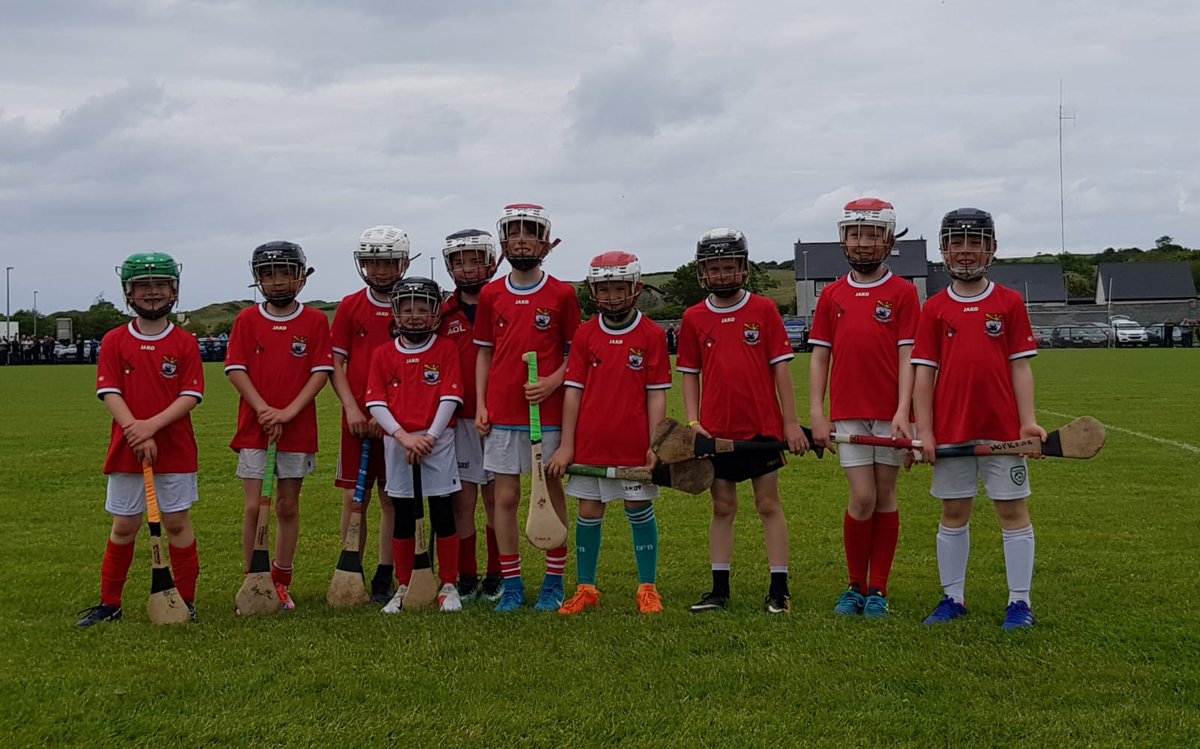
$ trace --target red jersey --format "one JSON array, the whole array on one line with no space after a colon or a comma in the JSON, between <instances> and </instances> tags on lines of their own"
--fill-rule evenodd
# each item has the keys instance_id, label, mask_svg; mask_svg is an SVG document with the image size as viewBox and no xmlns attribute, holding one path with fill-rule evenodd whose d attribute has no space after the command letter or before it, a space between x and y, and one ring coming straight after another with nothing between
<instances>
[{"instance_id":1,"label":"red jersey","mask_svg":"<svg viewBox=\"0 0 1200 749\"><path fill-rule=\"evenodd\" d=\"M235 320L230 336L224 372L246 371L254 387L267 404L276 409L286 408L301 391L313 373L333 371L328 319L323 312L301 305L291 314L279 318L266 311L264 303L243 310ZM318 446L315 398L285 427L276 449L286 452L316 453ZM267 438L253 409L244 400L240 400L236 433L230 445L233 450L267 448Z\"/></svg>"},{"instance_id":2,"label":"red jersey","mask_svg":"<svg viewBox=\"0 0 1200 749\"><path fill-rule=\"evenodd\" d=\"M583 390L575 433L575 461L582 464L604 466L644 466L649 443L649 417L646 406L646 391L670 389L672 377L664 330L658 324L643 317L639 311L632 326L619 330L610 329L600 315L584 323L574 337L569 355L565 386Z\"/></svg>"},{"instance_id":3,"label":"red jersey","mask_svg":"<svg viewBox=\"0 0 1200 749\"><path fill-rule=\"evenodd\" d=\"M976 440L1009 441L1019 439L1020 422L1011 376L1011 361L1034 356L1038 353L1027 312L1020 294L990 281L984 293L971 297L960 297L948 288L928 300L922 310L912 360L913 364L937 368L933 409L935 438L942 444L956 444Z\"/></svg>"},{"instance_id":4,"label":"red jersey","mask_svg":"<svg viewBox=\"0 0 1200 749\"><path fill-rule=\"evenodd\" d=\"M758 435L777 440L783 439L782 414L776 391L772 366L790 360L794 357L779 309L769 299L747 292L743 299L731 307L715 307L708 299L685 310L679 334L677 368L681 373L701 374L701 422L714 436L733 439L750 439Z\"/></svg>"},{"instance_id":5,"label":"red jersey","mask_svg":"<svg viewBox=\"0 0 1200 749\"><path fill-rule=\"evenodd\" d=\"M140 420L151 418L165 409L181 396L190 396L202 401L204 389L204 379L199 347L195 337L171 324L159 335L147 336L138 331L136 320L113 330L104 336L99 353L97 375L97 396L102 400L108 392L121 395L133 416ZM159 453L153 468L160 473L197 473L197 446L189 414L154 434ZM141 473L142 465L124 438L124 432L113 419L110 440L103 473Z\"/></svg>"},{"instance_id":6,"label":"red jersey","mask_svg":"<svg viewBox=\"0 0 1200 749\"><path fill-rule=\"evenodd\" d=\"M869 284L857 283L849 274L822 290L817 305L809 340L811 344L831 349L830 414L832 420L891 420L897 410L899 372L898 347L913 344L920 310L919 296L913 284L887 271L881 279Z\"/></svg>"},{"instance_id":7,"label":"red jersey","mask_svg":"<svg viewBox=\"0 0 1200 749\"><path fill-rule=\"evenodd\" d=\"M479 347L475 342L473 331L477 305L468 305L461 300L461 292L456 292L443 304L438 335L452 341L460 352L460 367L463 384L463 404L458 413L459 418L474 419L476 408L476 365Z\"/></svg>"},{"instance_id":8,"label":"red jersey","mask_svg":"<svg viewBox=\"0 0 1200 749\"><path fill-rule=\"evenodd\" d=\"M333 352L345 358L345 372L354 398L359 407L365 412L365 395L372 354L377 347L392 340L393 316L390 301L379 302L365 288L343 298L335 313L330 332Z\"/></svg>"},{"instance_id":9,"label":"red jersey","mask_svg":"<svg viewBox=\"0 0 1200 749\"><path fill-rule=\"evenodd\" d=\"M565 359L568 346L580 325L580 313L575 288L544 273L543 278L532 287L522 288L512 285L508 276L489 283L481 292L474 329L474 342L481 346L493 347L494 353L488 378L487 405L491 423L500 427L527 429L529 425L529 407L523 389L528 380L527 364L521 358L527 352L536 350L539 376L544 377L559 369ZM543 427L561 428L563 393L560 389L540 404L540 419Z\"/></svg>"},{"instance_id":10,"label":"red jersey","mask_svg":"<svg viewBox=\"0 0 1200 749\"><path fill-rule=\"evenodd\" d=\"M463 402L461 377L458 348L451 341L433 334L423 345L411 348L404 345L398 337L391 345L379 347L373 354L367 390L367 408L381 404L387 408L406 432L419 434L426 431L433 424L439 405L444 401ZM448 427L453 427L457 421L452 417Z\"/></svg>"}]
</instances>

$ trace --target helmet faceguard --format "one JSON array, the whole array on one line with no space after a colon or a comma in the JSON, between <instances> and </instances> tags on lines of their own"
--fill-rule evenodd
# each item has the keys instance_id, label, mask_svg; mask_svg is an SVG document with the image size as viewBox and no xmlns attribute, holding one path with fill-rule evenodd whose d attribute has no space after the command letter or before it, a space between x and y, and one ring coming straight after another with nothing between
<instances>
[{"instance_id":1,"label":"helmet faceguard","mask_svg":"<svg viewBox=\"0 0 1200 749\"><path fill-rule=\"evenodd\" d=\"M442 300L441 288L431 279L413 276L402 279L395 284L390 293L391 305L397 328L402 336L410 342L417 345L423 344L439 328Z\"/></svg>"},{"instance_id":2,"label":"helmet faceguard","mask_svg":"<svg viewBox=\"0 0 1200 749\"><path fill-rule=\"evenodd\" d=\"M542 206L530 203L519 203L506 206L502 216L497 223L498 236L503 255L517 271L529 271L537 268L558 242L550 240L551 223L547 212Z\"/></svg>"},{"instance_id":3,"label":"helmet faceguard","mask_svg":"<svg viewBox=\"0 0 1200 749\"><path fill-rule=\"evenodd\" d=\"M282 307L289 306L296 298L314 269L308 267L304 253L300 245L287 241L271 241L254 249L250 265L255 283L251 285L258 287L266 300L275 306Z\"/></svg>"},{"instance_id":4,"label":"helmet faceguard","mask_svg":"<svg viewBox=\"0 0 1200 749\"><path fill-rule=\"evenodd\" d=\"M115 270L121 281L126 303L139 317L151 320L163 319L178 302L179 280L182 266L169 255L161 252L133 253ZM165 281L169 293L161 294L155 287Z\"/></svg>"},{"instance_id":5,"label":"helmet faceguard","mask_svg":"<svg viewBox=\"0 0 1200 749\"><path fill-rule=\"evenodd\" d=\"M476 229L466 229L454 233L446 237L443 249L443 255L447 271L460 291L469 294L476 294L492 279L497 267L497 259L495 246L491 234L485 231Z\"/></svg>"},{"instance_id":6,"label":"helmet faceguard","mask_svg":"<svg viewBox=\"0 0 1200 749\"><path fill-rule=\"evenodd\" d=\"M407 233L401 228L390 225L381 225L365 229L358 239L358 246L354 253L356 268L364 283L370 288L381 293L389 293L394 284L404 276L410 264L410 243Z\"/></svg>"},{"instance_id":7,"label":"helmet faceguard","mask_svg":"<svg viewBox=\"0 0 1200 749\"><path fill-rule=\"evenodd\" d=\"M727 228L717 228L704 233L697 242L695 258L698 281L704 289L721 298L729 298L736 294L746 283L749 275L748 244L742 232ZM730 263L731 259L737 263Z\"/></svg>"},{"instance_id":8,"label":"helmet faceguard","mask_svg":"<svg viewBox=\"0 0 1200 749\"><path fill-rule=\"evenodd\" d=\"M587 278L588 290L597 308L605 319L611 322L622 322L636 306L639 297L643 289L640 265L637 257L630 253L619 251L610 251L597 256L590 263Z\"/></svg>"},{"instance_id":9,"label":"helmet faceguard","mask_svg":"<svg viewBox=\"0 0 1200 749\"><path fill-rule=\"evenodd\" d=\"M861 198L846 204L843 210L843 217L838 221L839 236L846 259L853 270L863 274L872 273L880 267L891 251L897 237L895 232L896 220L893 206L888 202L873 198Z\"/></svg>"},{"instance_id":10,"label":"helmet faceguard","mask_svg":"<svg viewBox=\"0 0 1200 749\"><path fill-rule=\"evenodd\" d=\"M971 281L984 277L992 263L997 246L993 219L990 213L976 208L960 208L949 212L943 217L939 234L939 246L947 271L953 278L964 281Z\"/></svg>"}]
</instances>

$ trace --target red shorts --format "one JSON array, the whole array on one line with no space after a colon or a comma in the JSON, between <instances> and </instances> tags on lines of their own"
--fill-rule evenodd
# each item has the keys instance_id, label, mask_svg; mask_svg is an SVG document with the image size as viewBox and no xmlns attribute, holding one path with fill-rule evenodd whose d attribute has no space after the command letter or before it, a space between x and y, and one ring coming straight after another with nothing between
<instances>
[{"instance_id":1,"label":"red shorts","mask_svg":"<svg viewBox=\"0 0 1200 749\"><path fill-rule=\"evenodd\" d=\"M353 435L343 418L341 441L335 478L335 487L352 489L356 487L362 452L362 439ZM371 451L369 459L365 491L369 498L372 486L377 485L382 489L386 484L386 474L383 439L371 439Z\"/></svg>"}]
</instances>

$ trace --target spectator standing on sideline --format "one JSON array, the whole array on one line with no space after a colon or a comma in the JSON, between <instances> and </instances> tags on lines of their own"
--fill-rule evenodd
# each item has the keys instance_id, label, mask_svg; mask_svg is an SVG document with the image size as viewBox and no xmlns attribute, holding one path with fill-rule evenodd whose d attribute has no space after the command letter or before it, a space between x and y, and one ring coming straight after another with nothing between
<instances>
[{"instance_id":1,"label":"spectator standing on sideline","mask_svg":"<svg viewBox=\"0 0 1200 749\"><path fill-rule=\"evenodd\" d=\"M673 323L668 326L666 333L668 352L671 356L677 354L678 338L678 333L674 324Z\"/></svg>"}]
</instances>

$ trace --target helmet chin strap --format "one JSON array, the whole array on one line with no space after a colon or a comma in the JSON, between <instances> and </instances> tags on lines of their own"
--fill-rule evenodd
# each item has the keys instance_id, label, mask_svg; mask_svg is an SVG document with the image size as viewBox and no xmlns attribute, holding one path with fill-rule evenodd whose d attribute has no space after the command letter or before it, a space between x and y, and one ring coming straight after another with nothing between
<instances>
[{"instance_id":1,"label":"helmet chin strap","mask_svg":"<svg viewBox=\"0 0 1200 749\"><path fill-rule=\"evenodd\" d=\"M480 292L487 283L484 281L479 281L470 283L458 284L457 287L461 292L468 294L476 294Z\"/></svg>"},{"instance_id":2,"label":"helmet chin strap","mask_svg":"<svg viewBox=\"0 0 1200 749\"><path fill-rule=\"evenodd\" d=\"M416 332L410 332L402 329L400 334L403 339L413 347L418 347L424 344L432 335L432 331Z\"/></svg>"},{"instance_id":3,"label":"helmet chin strap","mask_svg":"<svg viewBox=\"0 0 1200 749\"><path fill-rule=\"evenodd\" d=\"M883 260L875 261L852 260L848 258L848 262L852 269L863 274L869 274L874 272L883 264Z\"/></svg>"},{"instance_id":4,"label":"helmet chin strap","mask_svg":"<svg viewBox=\"0 0 1200 749\"><path fill-rule=\"evenodd\" d=\"M741 289L740 285L737 287L728 287L714 288L710 289L710 293L719 298L726 299L731 298L737 294Z\"/></svg>"},{"instance_id":5,"label":"helmet chin strap","mask_svg":"<svg viewBox=\"0 0 1200 749\"><path fill-rule=\"evenodd\" d=\"M278 307L283 307L290 306L296 299L297 294L292 294L284 296L279 296L269 297L264 294L266 301Z\"/></svg>"},{"instance_id":6,"label":"helmet chin strap","mask_svg":"<svg viewBox=\"0 0 1200 749\"><path fill-rule=\"evenodd\" d=\"M543 259L533 256L523 256L517 257L509 256L507 258L511 266L515 269L522 272L528 272L538 267L541 263Z\"/></svg>"}]
</instances>

